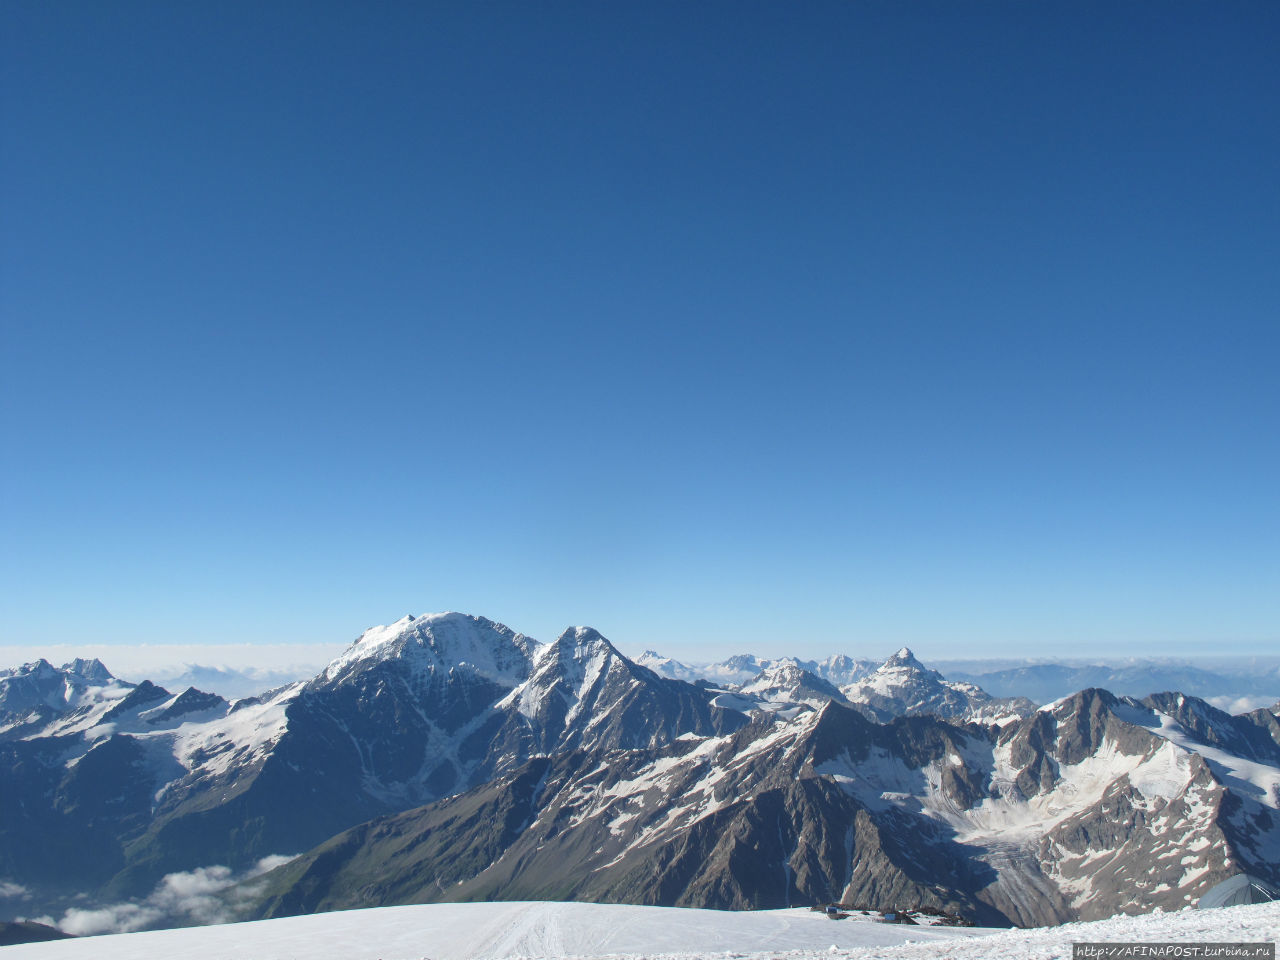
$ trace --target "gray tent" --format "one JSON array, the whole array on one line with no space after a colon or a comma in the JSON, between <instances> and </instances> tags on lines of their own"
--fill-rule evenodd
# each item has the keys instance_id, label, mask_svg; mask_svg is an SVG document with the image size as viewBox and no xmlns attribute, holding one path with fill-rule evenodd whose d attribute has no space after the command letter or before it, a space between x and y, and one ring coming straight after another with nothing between
<instances>
[{"instance_id":1,"label":"gray tent","mask_svg":"<svg viewBox=\"0 0 1280 960\"><path fill-rule=\"evenodd\" d=\"M1263 903L1280 900L1280 890L1258 877L1246 874L1238 874L1213 887L1201 897L1197 904L1198 908L1213 908L1246 904Z\"/></svg>"}]
</instances>

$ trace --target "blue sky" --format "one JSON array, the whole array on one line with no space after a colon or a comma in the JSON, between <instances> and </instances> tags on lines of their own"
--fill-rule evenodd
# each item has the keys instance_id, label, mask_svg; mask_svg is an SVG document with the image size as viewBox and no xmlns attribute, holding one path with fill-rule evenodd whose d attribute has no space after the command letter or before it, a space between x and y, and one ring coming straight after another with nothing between
<instances>
[{"instance_id":1,"label":"blue sky","mask_svg":"<svg viewBox=\"0 0 1280 960\"><path fill-rule=\"evenodd\" d=\"M928 657L1267 652L1280 636L1280 269L1280 8L1273 3L1117 4L672 3L616 4L9 3L2 7L3 334L0 643L330 642L408 613L461 608L547 639L570 623L591 623L624 647L697 657L738 651L883 654L906 642Z\"/></svg>"}]
</instances>

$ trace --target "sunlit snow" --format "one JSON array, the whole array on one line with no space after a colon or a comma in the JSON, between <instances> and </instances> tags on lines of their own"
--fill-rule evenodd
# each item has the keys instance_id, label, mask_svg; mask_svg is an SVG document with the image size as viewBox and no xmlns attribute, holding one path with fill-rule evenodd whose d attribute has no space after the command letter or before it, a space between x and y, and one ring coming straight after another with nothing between
<instances>
[{"instance_id":1,"label":"sunlit snow","mask_svg":"<svg viewBox=\"0 0 1280 960\"><path fill-rule=\"evenodd\" d=\"M741 912L576 903L528 902L409 906L340 912L256 922L86 938L4 948L4 960L188 960L492 960L594 958L625 960L761 960L784 957L793 960L864 960L898 957L907 960L1043 960L1070 958L1073 942L1273 941L1280 937L1280 903L1111 919L1052 927L999 931L977 928L902 926L857 919L835 921L805 909Z\"/></svg>"}]
</instances>

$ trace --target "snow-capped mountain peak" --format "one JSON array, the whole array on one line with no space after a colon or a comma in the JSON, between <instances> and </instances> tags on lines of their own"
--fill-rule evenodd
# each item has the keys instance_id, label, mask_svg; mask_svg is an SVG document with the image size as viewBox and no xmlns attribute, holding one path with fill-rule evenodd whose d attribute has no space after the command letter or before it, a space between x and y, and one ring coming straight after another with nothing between
<instances>
[{"instance_id":1,"label":"snow-capped mountain peak","mask_svg":"<svg viewBox=\"0 0 1280 960\"><path fill-rule=\"evenodd\" d=\"M104 684L109 683L116 679L99 659L95 658L91 659L76 658L60 667L64 673L91 683Z\"/></svg>"},{"instance_id":2,"label":"snow-capped mountain peak","mask_svg":"<svg viewBox=\"0 0 1280 960\"><path fill-rule=\"evenodd\" d=\"M832 700L844 702L844 698L836 687L804 667L795 658L784 658L770 664L753 680L740 688L740 692L778 705L803 704L818 707Z\"/></svg>"},{"instance_id":3,"label":"snow-capped mountain peak","mask_svg":"<svg viewBox=\"0 0 1280 960\"><path fill-rule=\"evenodd\" d=\"M917 659L909 647L903 646L885 660L877 672L883 672L893 670L909 670L930 673L934 673Z\"/></svg>"},{"instance_id":4,"label":"snow-capped mountain peak","mask_svg":"<svg viewBox=\"0 0 1280 960\"><path fill-rule=\"evenodd\" d=\"M0 728L9 730L21 728L29 733L70 713L95 710L99 713L106 712L115 701L128 696L134 685L117 679L97 660L73 660L59 668L42 658L18 667L0 671Z\"/></svg>"},{"instance_id":5,"label":"snow-capped mountain peak","mask_svg":"<svg viewBox=\"0 0 1280 960\"><path fill-rule=\"evenodd\" d=\"M894 716L930 713L946 718L997 722L1010 717L1021 716L1035 709L1034 705L1020 698L1007 701L997 700L973 684L948 682L942 675L920 663L909 648L903 646L877 669L859 680L841 687L841 692L853 703L862 705L872 716L883 722Z\"/></svg>"},{"instance_id":6,"label":"snow-capped mountain peak","mask_svg":"<svg viewBox=\"0 0 1280 960\"><path fill-rule=\"evenodd\" d=\"M572 651L573 655L579 656L586 651L604 648L616 654L617 652L611 643L596 629L588 626L574 626L565 629L556 639L554 646L566 652Z\"/></svg>"},{"instance_id":7,"label":"snow-capped mountain peak","mask_svg":"<svg viewBox=\"0 0 1280 960\"><path fill-rule=\"evenodd\" d=\"M525 734L534 740L533 744L513 742L507 752L529 755L585 748L648 747L669 742L686 733L706 734L734 728L746 722L742 715L712 707L710 695L694 686L666 678L624 656L597 629L572 626L539 653L532 675L498 704L498 709L524 717Z\"/></svg>"},{"instance_id":8,"label":"snow-capped mountain peak","mask_svg":"<svg viewBox=\"0 0 1280 960\"><path fill-rule=\"evenodd\" d=\"M567 722L571 722L596 689L612 674L627 673L632 664L616 650L610 642L592 627L578 626L568 628L538 652L534 670L527 682L513 691L510 700L522 714L531 717L545 712L544 701L553 692L569 706Z\"/></svg>"},{"instance_id":9,"label":"snow-capped mountain peak","mask_svg":"<svg viewBox=\"0 0 1280 960\"><path fill-rule=\"evenodd\" d=\"M346 651L328 665L319 679L334 682L380 662L394 660L416 670L430 672L465 665L478 675L507 687L515 686L527 677L539 643L500 624L485 618L454 612L407 616L388 625L372 627L362 633Z\"/></svg>"}]
</instances>

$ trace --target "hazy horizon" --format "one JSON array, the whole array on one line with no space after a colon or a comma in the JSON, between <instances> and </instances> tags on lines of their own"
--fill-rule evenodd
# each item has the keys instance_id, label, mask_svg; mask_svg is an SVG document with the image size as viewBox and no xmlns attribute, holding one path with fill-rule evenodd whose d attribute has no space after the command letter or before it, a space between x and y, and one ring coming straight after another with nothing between
<instances>
[{"instance_id":1,"label":"hazy horizon","mask_svg":"<svg viewBox=\"0 0 1280 960\"><path fill-rule=\"evenodd\" d=\"M301 643L155 643L141 644L77 643L53 644L0 644L0 671L44 658L57 667L77 657L101 660L114 675L132 682L164 676L179 676L187 669L228 670L240 673L305 677L315 674L358 638L341 641ZM1061 664L1066 665L1193 664L1201 667L1240 668L1250 665L1280 668L1280 654L1234 654L1218 651L1185 654L1127 655L1117 652L1093 655L1073 654L1014 656L966 656L964 651L952 648L938 653L907 645L929 667L987 672L1031 664ZM692 666L719 663L733 656L748 654L763 660L787 658L816 661L840 654L867 660L885 660L903 645L881 644L862 648L807 645L800 640L784 645L696 650L658 643L618 642L604 630L600 631L625 655L634 659L649 651ZM546 644L562 631L540 636L511 623L504 625Z\"/></svg>"}]
</instances>

